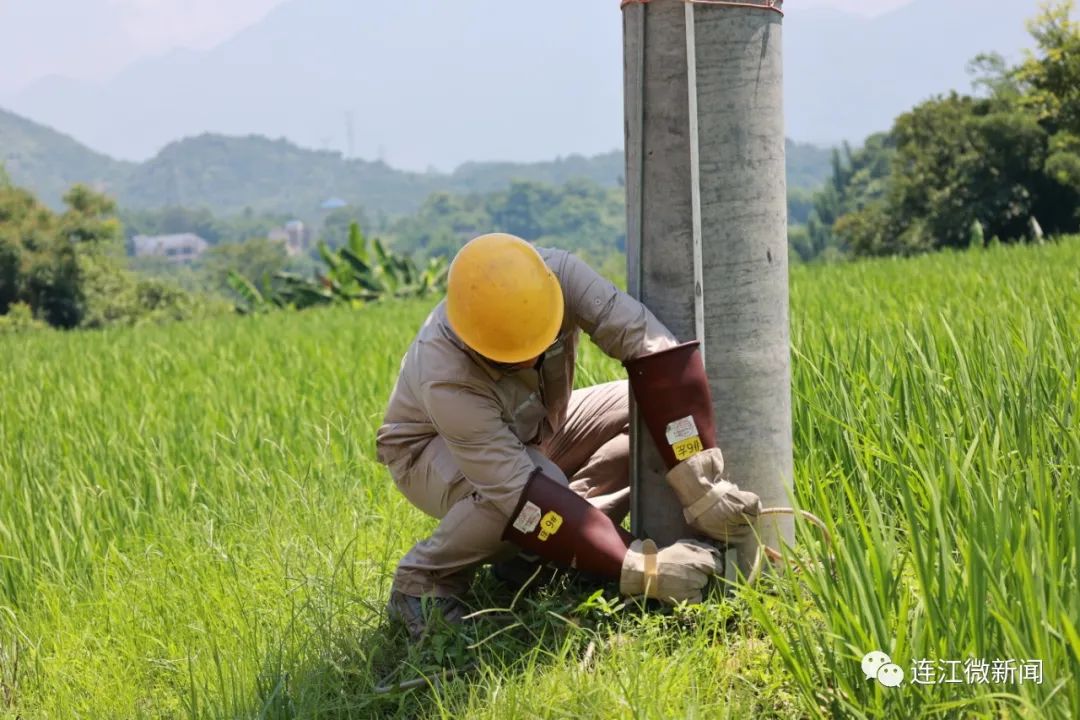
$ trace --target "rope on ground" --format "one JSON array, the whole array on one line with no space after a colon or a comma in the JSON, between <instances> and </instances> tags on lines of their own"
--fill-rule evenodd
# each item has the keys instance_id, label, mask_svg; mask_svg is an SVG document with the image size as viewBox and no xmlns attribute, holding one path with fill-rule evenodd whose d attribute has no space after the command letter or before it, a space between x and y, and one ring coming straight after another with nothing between
<instances>
[{"instance_id":1,"label":"rope on ground","mask_svg":"<svg viewBox=\"0 0 1080 720\"><path fill-rule=\"evenodd\" d=\"M831 549L832 545L832 538L831 534L823 521L815 515L805 510L798 510L788 507L776 507L762 510L758 517L770 515L787 515L800 517L817 527L821 531L827 547ZM759 578L763 570L766 558L775 563L783 558L782 552L760 543L751 571L747 577L746 584L751 587Z\"/></svg>"},{"instance_id":2,"label":"rope on ground","mask_svg":"<svg viewBox=\"0 0 1080 720\"><path fill-rule=\"evenodd\" d=\"M372 690L376 694L385 694L404 691L430 685L435 688L442 682L455 676L470 672L478 667L476 662L471 662L460 668L449 668L429 677L421 676L395 684L384 683L377 686Z\"/></svg>"},{"instance_id":3,"label":"rope on ground","mask_svg":"<svg viewBox=\"0 0 1080 720\"><path fill-rule=\"evenodd\" d=\"M372 690L376 694L386 694L419 688L428 685L434 688L447 680L476 670L478 666L474 660L459 668L448 668L429 677L420 676L398 683L389 683L387 678ZM821 531L827 547L832 548L832 536L824 522L815 515L807 511L786 507L775 507L762 510L758 516L781 515L798 516L815 526ZM764 544L759 544L754 564L745 584L752 586L761 576L766 560L777 562L783 559L782 553ZM593 663L596 647L594 639L588 645L578 668L588 670ZM482 615L490 615L501 617L507 614L506 610L490 609L478 611L466 616L466 619L473 619ZM496 636L508 628L504 628L495 633ZM539 572L539 568L534 572L533 577Z\"/></svg>"}]
</instances>

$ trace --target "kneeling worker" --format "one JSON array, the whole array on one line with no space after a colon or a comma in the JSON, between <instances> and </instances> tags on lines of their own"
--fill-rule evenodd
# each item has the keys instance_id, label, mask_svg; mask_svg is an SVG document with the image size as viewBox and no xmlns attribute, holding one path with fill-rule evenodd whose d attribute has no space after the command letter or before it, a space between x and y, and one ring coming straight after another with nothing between
<instances>
[{"instance_id":1,"label":"kneeling worker","mask_svg":"<svg viewBox=\"0 0 1080 720\"><path fill-rule=\"evenodd\" d=\"M405 623L414 639L422 634L432 605L450 622L459 621L466 611L457 597L467 589L474 569L482 563L512 556L519 548L548 561L618 581L623 594L658 598L667 602L699 601L707 579L721 569L720 555L708 545L685 539L658 550L651 541L635 540L619 526L629 505L629 391L625 380L572 391L579 331L583 329L606 354L625 362L647 359L679 345L676 339L647 308L605 280L584 262L565 251L539 248L509 234L488 234L471 240L458 252L449 269L447 297L430 313L404 357L377 440L379 461L387 465L398 489L418 508L441 521L431 536L417 543L397 565L388 610L391 618ZM703 444L695 440L693 457L671 456L669 478L694 528L721 541L745 530L759 506L757 497L719 479L723 461L710 438ZM691 392L705 401L697 423L712 426L709 392L702 367Z\"/></svg>"}]
</instances>

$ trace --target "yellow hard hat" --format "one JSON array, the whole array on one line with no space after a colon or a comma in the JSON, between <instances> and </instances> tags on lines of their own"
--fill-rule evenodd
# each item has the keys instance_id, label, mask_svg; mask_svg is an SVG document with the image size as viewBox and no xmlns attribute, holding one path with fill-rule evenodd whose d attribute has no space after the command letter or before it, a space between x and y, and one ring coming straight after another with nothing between
<instances>
[{"instance_id":1,"label":"yellow hard hat","mask_svg":"<svg viewBox=\"0 0 1080 720\"><path fill-rule=\"evenodd\" d=\"M564 305L562 291L557 278L533 246L519 237L500 232L476 237L461 248L450 265L447 283L447 315L451 327L464 343L484 357L500 363L519 363L538 356L555 341L563 319Z\"/></svg>"}]
</instances>

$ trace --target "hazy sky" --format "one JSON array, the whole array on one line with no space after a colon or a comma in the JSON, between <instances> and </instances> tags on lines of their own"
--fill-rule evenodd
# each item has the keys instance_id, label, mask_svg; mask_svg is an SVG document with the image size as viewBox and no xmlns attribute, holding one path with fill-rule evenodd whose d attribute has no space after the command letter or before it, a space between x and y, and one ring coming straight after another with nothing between
<instances>
[{"instance_id":1,"label":"hazy sky","mask_svg":"<svg viewBox=\"0 0 1080 720\"><path fill-rule=\"evenodd\" d=\"M137 59L177 48L205 49L211 47L262 18L268 11L286 0L0 0L0 93L10 92L52 73L85 80L105 77ZM905 4L911 0L786 0L789 7L797 3L803 7L833 7L865 15L875 15ZM522 0L507 0L520 3L523 14L537 11L535 3ZM618 2L614 0L581 0L585 2Z\"/></svg>"},{"instance_id":2,"label":"hazy sky","mask_svg":"<svg viewBox=\"0 0 1080 720\"><path fill-rule=\"evenodd\" d=\"M0 92L13 90L52 73L80 79L102 78L141 58L177 48L207 49L257 21L282 0L0 0Z\"/></svg>"}]
</instances>

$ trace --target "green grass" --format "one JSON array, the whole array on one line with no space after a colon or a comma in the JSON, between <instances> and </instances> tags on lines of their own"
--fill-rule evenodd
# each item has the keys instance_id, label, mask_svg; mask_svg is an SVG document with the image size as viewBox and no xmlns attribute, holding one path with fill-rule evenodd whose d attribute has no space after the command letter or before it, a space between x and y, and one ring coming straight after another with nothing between
<instances>
[{"instance_id":1,"label":"green grass","mask_svg":"<svg viewBox=\"0 0 1080 720\"><path fill-rule=\"evenodd\" d=\"M472 600L478 607L508 608L510 620L486 621L469 633L440 632L425 646L411 648L381 617L395 561L434 524L400 497L374 455L374 439L401 355L430 304L412 303L354 311L335 309L82 334L38 333L0 338L0 718L677 717L1080 717L1080 388L1080 239L1057 244L793 270L792 298L796 491L801 505L825 517L836 539L833 574L814 569L690 609L658 612L564 580L537 594L513 597L481 573ZM883 649L909 673L914 659L1042 659L1044 683L881 687L861 676L859 660L870 649ZM373 686L476 660L475 672L427 689L377 696ZM619 366L587 346L578 381L592 383L619 376Z\"/></svg>"}]
</instances>

